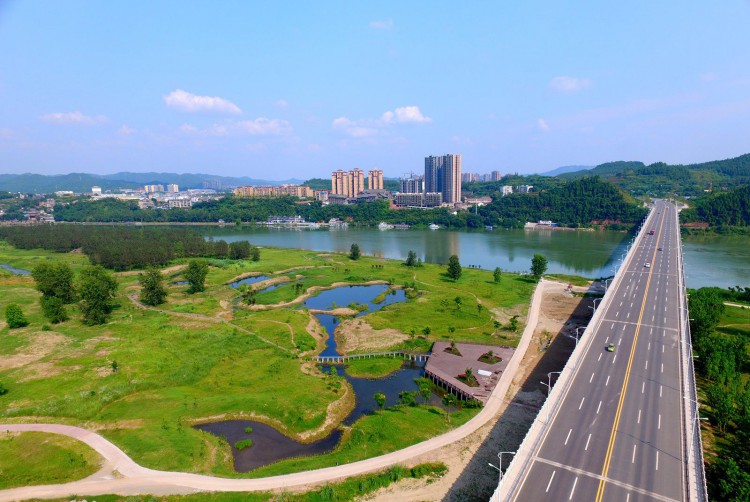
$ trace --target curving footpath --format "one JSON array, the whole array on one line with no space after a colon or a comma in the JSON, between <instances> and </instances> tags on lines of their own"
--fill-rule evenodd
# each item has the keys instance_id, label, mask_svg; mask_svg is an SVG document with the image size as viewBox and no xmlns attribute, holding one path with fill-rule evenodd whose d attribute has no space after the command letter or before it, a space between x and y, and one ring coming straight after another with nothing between
<instances>
[{"instance_id":1,"label":"curving footpath","mask_svg":"<svg viewBox=\"0 0 750 502\"><path fill-rule=\"evenodd\" d=\"M504 398L528 347L537 323L545 284L543 279L537 286L533 295L526 326L518 346L500 380L482 410L473 418L461 426L442 435L391 453L340 466L258 479L231 479L190 473L161 471L145 468L137 464L120 449L100 435L79 427L56 424L0 424L0 432L23 432L34 431L66 435L86 443L101 455L105 461L103 468L98 472L84 479L64 484L32 486L0 490L0 502L35 498L40 499L87 495L117 494L125 496L151 494L156 495L183 494L204 491L265 491L298 488L310 485L315 485L386 469L395 464L403 463L464 438L485 424L505 405Z\"/></svg>"}]
</instances>

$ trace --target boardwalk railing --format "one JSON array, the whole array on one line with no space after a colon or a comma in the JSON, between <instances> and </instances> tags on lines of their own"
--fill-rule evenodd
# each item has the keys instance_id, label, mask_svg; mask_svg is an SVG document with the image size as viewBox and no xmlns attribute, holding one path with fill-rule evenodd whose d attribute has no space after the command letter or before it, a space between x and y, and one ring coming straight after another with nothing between
<instances>
[{"instance_id":1,"label":"boardwalk railing","mask_svg":"<svg viewBox=\"0 0 750 502\"><path fill-rule=\"evenodd\" d=\"M363 354L356 354L341 356L316 356L311 359L319 363L338 364L342 364L352 360L359 359L381 358L385 357L396 358L401 358L407 360L421 362L426 362L429 358L431 354L418 354L394 351L394 352L373 353Z\"/></svg>"}]
</instances>

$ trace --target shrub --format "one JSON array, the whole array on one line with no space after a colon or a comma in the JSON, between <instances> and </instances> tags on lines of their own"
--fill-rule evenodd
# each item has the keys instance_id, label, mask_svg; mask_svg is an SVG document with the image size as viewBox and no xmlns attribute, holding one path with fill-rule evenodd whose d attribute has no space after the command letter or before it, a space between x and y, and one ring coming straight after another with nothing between
<instances>
[{"instance_id":1,"label":"shrub","mask_svg":"<svg viewBox=\"0 0 750 502\"><path fill-rule=\"evenodd\" d=\"M21 307L14 303L6 305L5 314L5 318L8 325L10 329L20 328L28 325L29 323L25 317L21 308Z\"/></svg>"}]
</instances>

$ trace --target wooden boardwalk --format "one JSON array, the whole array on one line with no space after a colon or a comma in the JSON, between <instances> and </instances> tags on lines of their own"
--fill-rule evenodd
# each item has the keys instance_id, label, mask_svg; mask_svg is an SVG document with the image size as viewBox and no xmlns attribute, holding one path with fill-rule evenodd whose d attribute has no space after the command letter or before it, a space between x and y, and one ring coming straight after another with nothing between
<instances>
[{"instance_id":1,"label":"wooden boardwalk","mask_svg":"<svg viewBox=\"0 0 750 502\"><path fill-rule=\"evenodd\" d=\"M394 352L373 353L363 354L356 354L341 356L315 356L312 359L319 363L338 364L342 364L355 359L364 359L388 357L391 358L401 358L407 360L421 362L426 362L429 358L431 354L418 354L394 351Z\"/></svg>"}]
</instances>

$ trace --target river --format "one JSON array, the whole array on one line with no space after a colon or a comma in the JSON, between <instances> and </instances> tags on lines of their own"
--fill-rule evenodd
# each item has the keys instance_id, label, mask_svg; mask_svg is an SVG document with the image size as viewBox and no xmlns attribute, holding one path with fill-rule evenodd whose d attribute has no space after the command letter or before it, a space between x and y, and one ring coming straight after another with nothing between
<instances>
[{"instance_id":1,"label":"river","mask_svg":"<svg viewBox=\"0 0 750 502\"><path fill-rule=\"evenodd\" d=\"M611 276L630 239L627 234L616 232L499 230L489 231L445 230L418 230L336 229L301 230L273 228L237 227L213 228L204 229L205 236L229 241L246 240L258 246L307 249L325 252L348 252L352 243L357 243L364 254L401 260L405 259L409 250L414 250L423 261L433 263L447 263L449 255L457 254L463 266L474 265L490 270L499 267L506 271L528 272L533 254L540 253L548 258L548 273L574 274L592 278ZM738 285L750 286L750 238L733 236L693 237L687 236L683 244L687 286L693 288L713 285L723 287Z\"/></svg>"}]
</instances>

